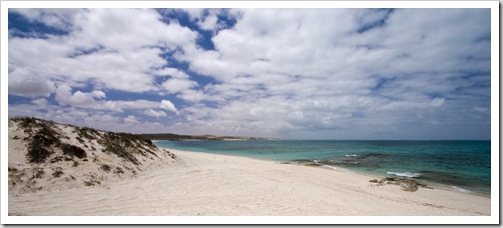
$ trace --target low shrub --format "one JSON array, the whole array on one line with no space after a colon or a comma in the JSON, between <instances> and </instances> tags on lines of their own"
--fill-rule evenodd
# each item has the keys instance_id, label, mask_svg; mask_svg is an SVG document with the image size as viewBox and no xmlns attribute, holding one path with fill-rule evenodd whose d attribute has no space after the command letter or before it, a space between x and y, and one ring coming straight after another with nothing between
<instances>
[{"instance_id":1,"label":"low shrub","mask_svg":"<svg viewBox=\"0 0 503 228\"><path fill-rule=\"evenodd\" d=\"M111 168L109 165L103 164L99 167L99 170L106 171L104 172L108 172L112 169Z\"/></svg>"},{"instance_id":2,"label":"low shrub","mask_svg":"<svg viewBox=\"0 0 503 228\"><path fill-rule=\"evenodd\" d=\"M54 172L52 174L53 177L58 178L63 174L65 173L63 172L61 167L56 167L54 170Z\"/></svg>"},{"instance_id":3,"label":"low shrub","mask_svg":"<svg viewBox=\"0 0 503 228\"><path fill-rule=\"evenodd\" d=\"M103 136L103 139L98 141L105 147L103 152L116 154L118 156L127 160L136 165L140 164L138 160L129 152L128 153L127 149L132 149L129 147L133 146L133 144L131 140L127 137L123 137L123 135L131 135L123 133L119 134L108 132Z\"/></svg>"},{"instance_id":4,"label":"low shrub","mask_svg":"<svg viewBox=\"0 0 503 228\"><path fill-rule=\"evenodd\" d=\"M30 178L31 180L37 178L41 178L44 174L45 173L43 169L41 168L34 168L33 170L33 174L31 178Z\"/></svg>"},{"instance_id":5,"label":"low shrub","mask_svg":"<svg viewBox=\"0 0 503 228\"><path fill-rule=\"evenodd\" d=\"M30 163L41 163L45 162L46 158L48 158L52 152L48 150L36 140L34 140L34 142L29 146L27 156Z\"/></svg>"},{"instance_id":6,"label":"low shrub","mask_svg":"<svg viewBox=\"0 0 503 228\"><path fill-rule=\"evenodd\" d=\"M85 180L84 183L85 186L93 186L97 184L99 184L97 185L101 184L101 182L93 179L89 180Z\"/></svg>"},{"instance_id":7,"label":"low shrub","mask_svg":"<svg viewBox=\"0 0 503 228\"><path fill-rule=\"evenodd\" d=\"M86 152L81 148L80 147L68 144L62 144L61 147L63 154L69 155L73 157L74 156L78 157L80 159L87 157Z\"/></svg>"},{"instance_id":8,"label":"low shrub","mask_svg":"<svg viewBox=\"0 0 503 228\"><path fill-rule=\"evenodd\" d=\"M77 140L78 141L82 144L86 143L85 142L82 138L77 136L76 138Z\"/></svg>"},{"instance_id":9,"label":"low shrub","mask_svg":"<svg viewBox=\"0 0 503 228\"><path fill-rule=\"evenodd\" d=\"M52 146L57 146L61 144L59 139L59 135L52 127L53 123L46 121L38 121L38 122L34 119L27 118L22 120L22 126L25 125L25 130L29 129L29 133L34 126L40 128L33 134L30 133L31 137L28 137L28 144L27 157L30 163L41 163L45 161L52 153Z\"/></svg>"},{"instance_id":10,"label":"low shrub","mask_svg":"<svg viewBox=\"0 0 503 228\"><path fill-rule=\"evenodd\" d=\"M114 171L114 174L122 174L125 172L121 169L123 168L117 167L116 168Z\"/></svg>"}]
</instances>

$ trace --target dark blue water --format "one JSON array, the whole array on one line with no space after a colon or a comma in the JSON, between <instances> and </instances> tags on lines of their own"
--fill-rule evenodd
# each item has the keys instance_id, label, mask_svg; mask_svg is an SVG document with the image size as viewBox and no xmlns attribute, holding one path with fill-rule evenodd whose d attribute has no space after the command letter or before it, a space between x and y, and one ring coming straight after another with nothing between
<instances>
[{"instance_id":1,"label":"dark blue water","mask_svg":"<svg viewBox=\"0 0 503 228\"><path fill-rule=\"evenodd\" d=\"M491 160L491 141L348 141L326 140L253 140L251 141L158 141L154 143L160 147L209 153L232 155L284 162L310 161L324 165L347 169L382 176L403 176L417 179L430 184L437 184L463 191L465 190L485 194L490 194Z\"/></svg>"}]
</instances>

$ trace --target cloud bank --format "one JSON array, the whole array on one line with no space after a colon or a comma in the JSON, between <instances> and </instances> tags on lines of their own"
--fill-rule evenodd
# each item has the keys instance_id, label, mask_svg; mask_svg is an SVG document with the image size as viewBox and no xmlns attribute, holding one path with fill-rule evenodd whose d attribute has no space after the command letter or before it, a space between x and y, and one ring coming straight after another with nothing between
<instances>
[{"instance_id":1,"label":"cloud bank","mask_svg":"<svg viewBox=\"0 0 503 228\"><path fill-rule=\"evenodd\" d=\"M70 123L129 132L170 132L188 134L213 134L267 136L293 138L368 139L490 139L491 36L490 9L159 9L9 9L9 116L25 115L66 121Z\"/></svg>"}]
</instances>

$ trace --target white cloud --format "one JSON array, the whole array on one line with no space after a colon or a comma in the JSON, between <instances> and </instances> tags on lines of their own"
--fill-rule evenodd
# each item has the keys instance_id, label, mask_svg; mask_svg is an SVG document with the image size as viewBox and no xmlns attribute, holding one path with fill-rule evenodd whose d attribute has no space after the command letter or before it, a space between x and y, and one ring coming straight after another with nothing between
<instances>
[{"instance_id":1,"label":"white cloud","mask_svg":"<svg viewBox=\"0 0 503 228\"><path fill-rule=\"evenodd\" d=\"M202 29L207 30L213 31L218 29L219 26L217 22L218 22L218 18L217 15L209 15L203 19L201 20L203 21L199 21L198 24Z\"/></svg>"},{"instance_id":2,"label":"white cloud","mask_svg":"<svg viewBox=\"0 0 503 228\"><path fill-rule=\"evenodd\" d=\"M161 69L154 72L154 74L163 76L167 75L172 77L175 78L189 78L189 76L184 72L178 69L174 68L167 67L162 69Z\"/></svg>"},{"instance_id":3,"label":"white cloud","mask_svg":"<svg viewBox=\"0 0 503 228\"><path fill-rule=\"evenodd\" d=\"M445 99L443 98L435 98L431 101L430 106L433 107L438 107L442 106L445 102Z\"/></svg>"},{"instance_id":4,"label":"white cloud","mask_svg":"<svg viewBox=\"0 0 503 228\"><path fill-rule=\"evenodd\" d=\"M192 21L195 21L199 19L202 15L205 9L199 8L188 8L183 10L188 13L189 17Z\"/></svg>"},{"instance_id":5,"label":"white cloud","mask_svg":"<svg viewBox=\"0 0 503 228\"><path fill-rule=\"evenodd\" d=\"M32 97L48 96L56 92L55 100L62 104L91 113L86 120L99 122L98 117L107 118L122 127L144 124L161 129L158 123L151 123L144 120L169 116L165 110L178 113L163 119L165 128L187 133L262 134L271 136L354 137L369 137L373 135L402 136L404 131L411 137L417 131L407 126L422 126L422 133L427 132L428 126L453 125L465 122L480 123L479 133L484 131L491 114L475 110L490 110L490 43L489 9L397 9L393 11L367 9L239 9L223 10L187 9L192 25L208 31L213 31L211 40L216 50L207 50L198 43L204 37L196 32L180 25L176 18L163 18L170 23L163 23L157 11L142 9L89 9L72 11L72 15L28 10L21 13L31 20L66 29L67 36L47 36L42 39L16 37L14 30L9 38L9 94ZM183 103L175 105L167 100L140 100L136 95L144 97L155 96L173 94ZM238 21L232 28L226 28L218 18L224 13ZM40 114L33 106L52 107L40 99L25 107ZM128 95L122 100L109 100L118 90ZM58 113L54 115L67 115L69 120L76 117L75 111ZM90 92L72 92L72 88L90 88ZM20 112L22 106L16 106L15 112Z\"/></svg>"},{"instance_id":6,"label":"white cloud","mask_svg":"<svg viewBox=\"0 0 503 228\"><path fill-rule=\"evenodd\" d=\"M152 109L148 109L143 112L143 114L154 117L158 118L161 117L165 117L168 115L163 111L156 111Z\"/></svg>"},{"instance_id":7,"label":"white cloud","mask_svg":"<svg viewBox=\"0 0 503 228\"><path fill-rule=\"evenodd\" d=\"M171 101L167 100L162 100L161 103L160 108L164 108L163 109L177 113L178 113L178 111L175 106Z\"/></svg>"},{"instance_id":8,"label":"white cloud","mask_svg":"<svg viewBox=\"0 0 503 228\"><path fill-rule=\"evenodd\" d=\"M49 103L47 99L43 98L39 98L39 99L32 100L31 102L34 104L35 104L40 107L44 107L48 105Z\"/></svg>"},{"instance_id":9,"label":"white cloud","mask_svg":"<svg viewBox=\"0 0 503 228\"><path fill-rule=\"evenodd\" d=\"M91 92L94 97L97 98L106 98L106 94L102 91L98 91L96 90Z\"/></svg>"},{"instance_id":10,"label":"white cloud","mask_svg":"<svg viewBox=\"0 0 503 228\"><path fill-rule=\"evenodd\" d=\"M55 91L54 83L50 81L39 75L36 71L28 69L20 68L16 68L9 74L8 87L9 94L21 96L32 97L36 97L41 96L48 97L51 93Z\"/></svg>"},{"instance_id":11,"label":"white cloud","mask_svg":"<svg viewBox=\"0 0 503 228\"><path fill-rule=\"evenodd\" d=\"M159 102L152 101L146 100L135 100L131 101L123 100L115 100L113 101L103 101L99 103L100 104L95 107L98 109L110 110L118 112L122 112L125 110L143 109L150 108L158 108L159 106Z\"/></svg>"},{"instance_id":12,"label":"white cloud","mask_svg":"<svg viewBox=\"0 0 503 228\"><path fill-rule=\"evenodd\" d=\"M22 15L30 21L35 22L41 22L47 26L56 28L64 31L69 30L73 22L74 18L79 11L78 9L62 9L52 8L54 9L46 8L39 9L27 8L13 8L8 11L18 13Z\"/></svg>"},{"instance_id":13,"label":"white cloud","mask_svg":"<svg viewBox=\"0 0 503 228\"><path fill-rule=\"evenodd\" d=\"M45 39L9 37L9 62L14 68L25 69L29 66L37 71L41 77L49 81L62 80L69 85L75 85L79 83L95 83L97 87L101 87L133 92L155 91L159 88L154 84L155 70L162 67L168 62L160 56L164 50L169 51L175 50L179 47L193 44L198 34L176 23L165 24L160 20L160 16L155 10L141 9L87 9L67 11L59 10L66 13L48 13L31 9L22 13L32 20L41 20L42 15L51 15L62 18L61 21L72 22L69 34L61 36L49 36Z\"/></svg>"},{"instance_id":14,"label":"white cloud","mask_svg":"<svg viewBox=\"0 0 503 228\"><path fill-rule=\"evenodd\" d=\"M75 33L77 37L102 45L113 50L129 50L138 48L147 45L159 45L174 49L178 45L186 44L191 42L196 38L196 34L189 29L181 26L176 23L164 24L161 20L160 16L155 10L147 9L92 9L88 13L83 15L81 20L76 21L77 26L81 28L82 32ZM107 34L105 37L101 34Z\"/></svg>"},{"instance_id":15,"label":"white cloud","mask_svg":"<svg viewBox=\"0 0 503 228\"><path fill-rule=\"evenodd\" d=\"M127 123L133 124L140 123L136 118L136 117L131 115L129 116L125 118L124 117L124 122Z\"/></svg>"},{"instance_id":16,"label":"white cloud","mask_svg":"<svg viewBox=\"0 0 503 228\"><path fill-rule=\"evenodd\" d=\"M92 107L96 105L96 101L94 100L94 96L96 96L92 93L85 93L80 91L76 91L76 92L72 94L72 89L70 86L66 85L61 85L57 87L55 99L59 102L58 103L62 105L68 105L78 107Z\"/></svg>"},{"instance_id":17,"label":"white cloud","mask_svg":"<svg viewBox=\"0 0 503 228\"><path fill-rule=\"evenodd\" d=\"M448 13L438 10L398 9L393 12L356 10L245 9L240 11L238 21L234 28L220 31L212 39L216 50L188 48L184 54L176 57L190 62L190 69L201 74L214 77L220 83L206 86L202 95L192 90L193 100L221 98L218 106L204 110L199 109L191 110L190 123L209 130L219 126L223 129L260 130L265 128L289 130L330 129L337 131L344 129L358 129L365 131L381 128L393 131L410 122L415 113L428 107L446 106L445 98L430 99L431 94L447 97L462 85L455 81L465 72L488 68L488 61L466 61L466 56L483 59L488 57L488 43L473 44L477 39L490 31L488 10L449 9ZM457 119L455 112L448 113L443 109L432 112L432 118L443 118L447 122ZM361 25L377 26L362 33L356 32ZM250 110L260 110L262 115L251 115ZM316 101L318 105L310 105L302 101ZM335 26L326 26L327 21L333 21ZM467 30L475 32L468 36L463 35ZM275 104L269 103L271 99L278 100ZM458 21L466 21L466 28ZM379 20L385 20L382 25L377 25ZM467 105L462 103L454 104L449 105Z\"/></svg>"},{"instance_id":18,"label":"white cloud","mask_svg":"<svg viewBox=\"0 0 503 228\"><path fill-rule=\"evenodd\" d=\"M183 92L192 88L196 86L197 84L196 82L186 79L172 78L167 80L161 85L170 93L176 93Z\"/></svg>"}]
</instances>

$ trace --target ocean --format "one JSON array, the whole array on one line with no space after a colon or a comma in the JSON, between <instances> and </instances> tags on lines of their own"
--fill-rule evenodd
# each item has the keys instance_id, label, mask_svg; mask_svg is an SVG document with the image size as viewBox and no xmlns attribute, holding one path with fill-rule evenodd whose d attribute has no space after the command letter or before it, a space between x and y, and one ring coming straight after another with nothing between
<instances>
[{"instance_id":1,"label":"ocean","mask_svg":"<svg viewBox=\"0 0 503 228\"><path fill-rule=\"evenodd\" d=\"M491 178L491 141L351 141L329 140L271 140L223 141L159 141L153 142L159 147L208 153L239 156L282 162L312 162L336 169L365 173L385 177L399 176L413 178L425 184L440 186L463 192L472 192L490 196Z\"/></svg>"}]
</instances>

